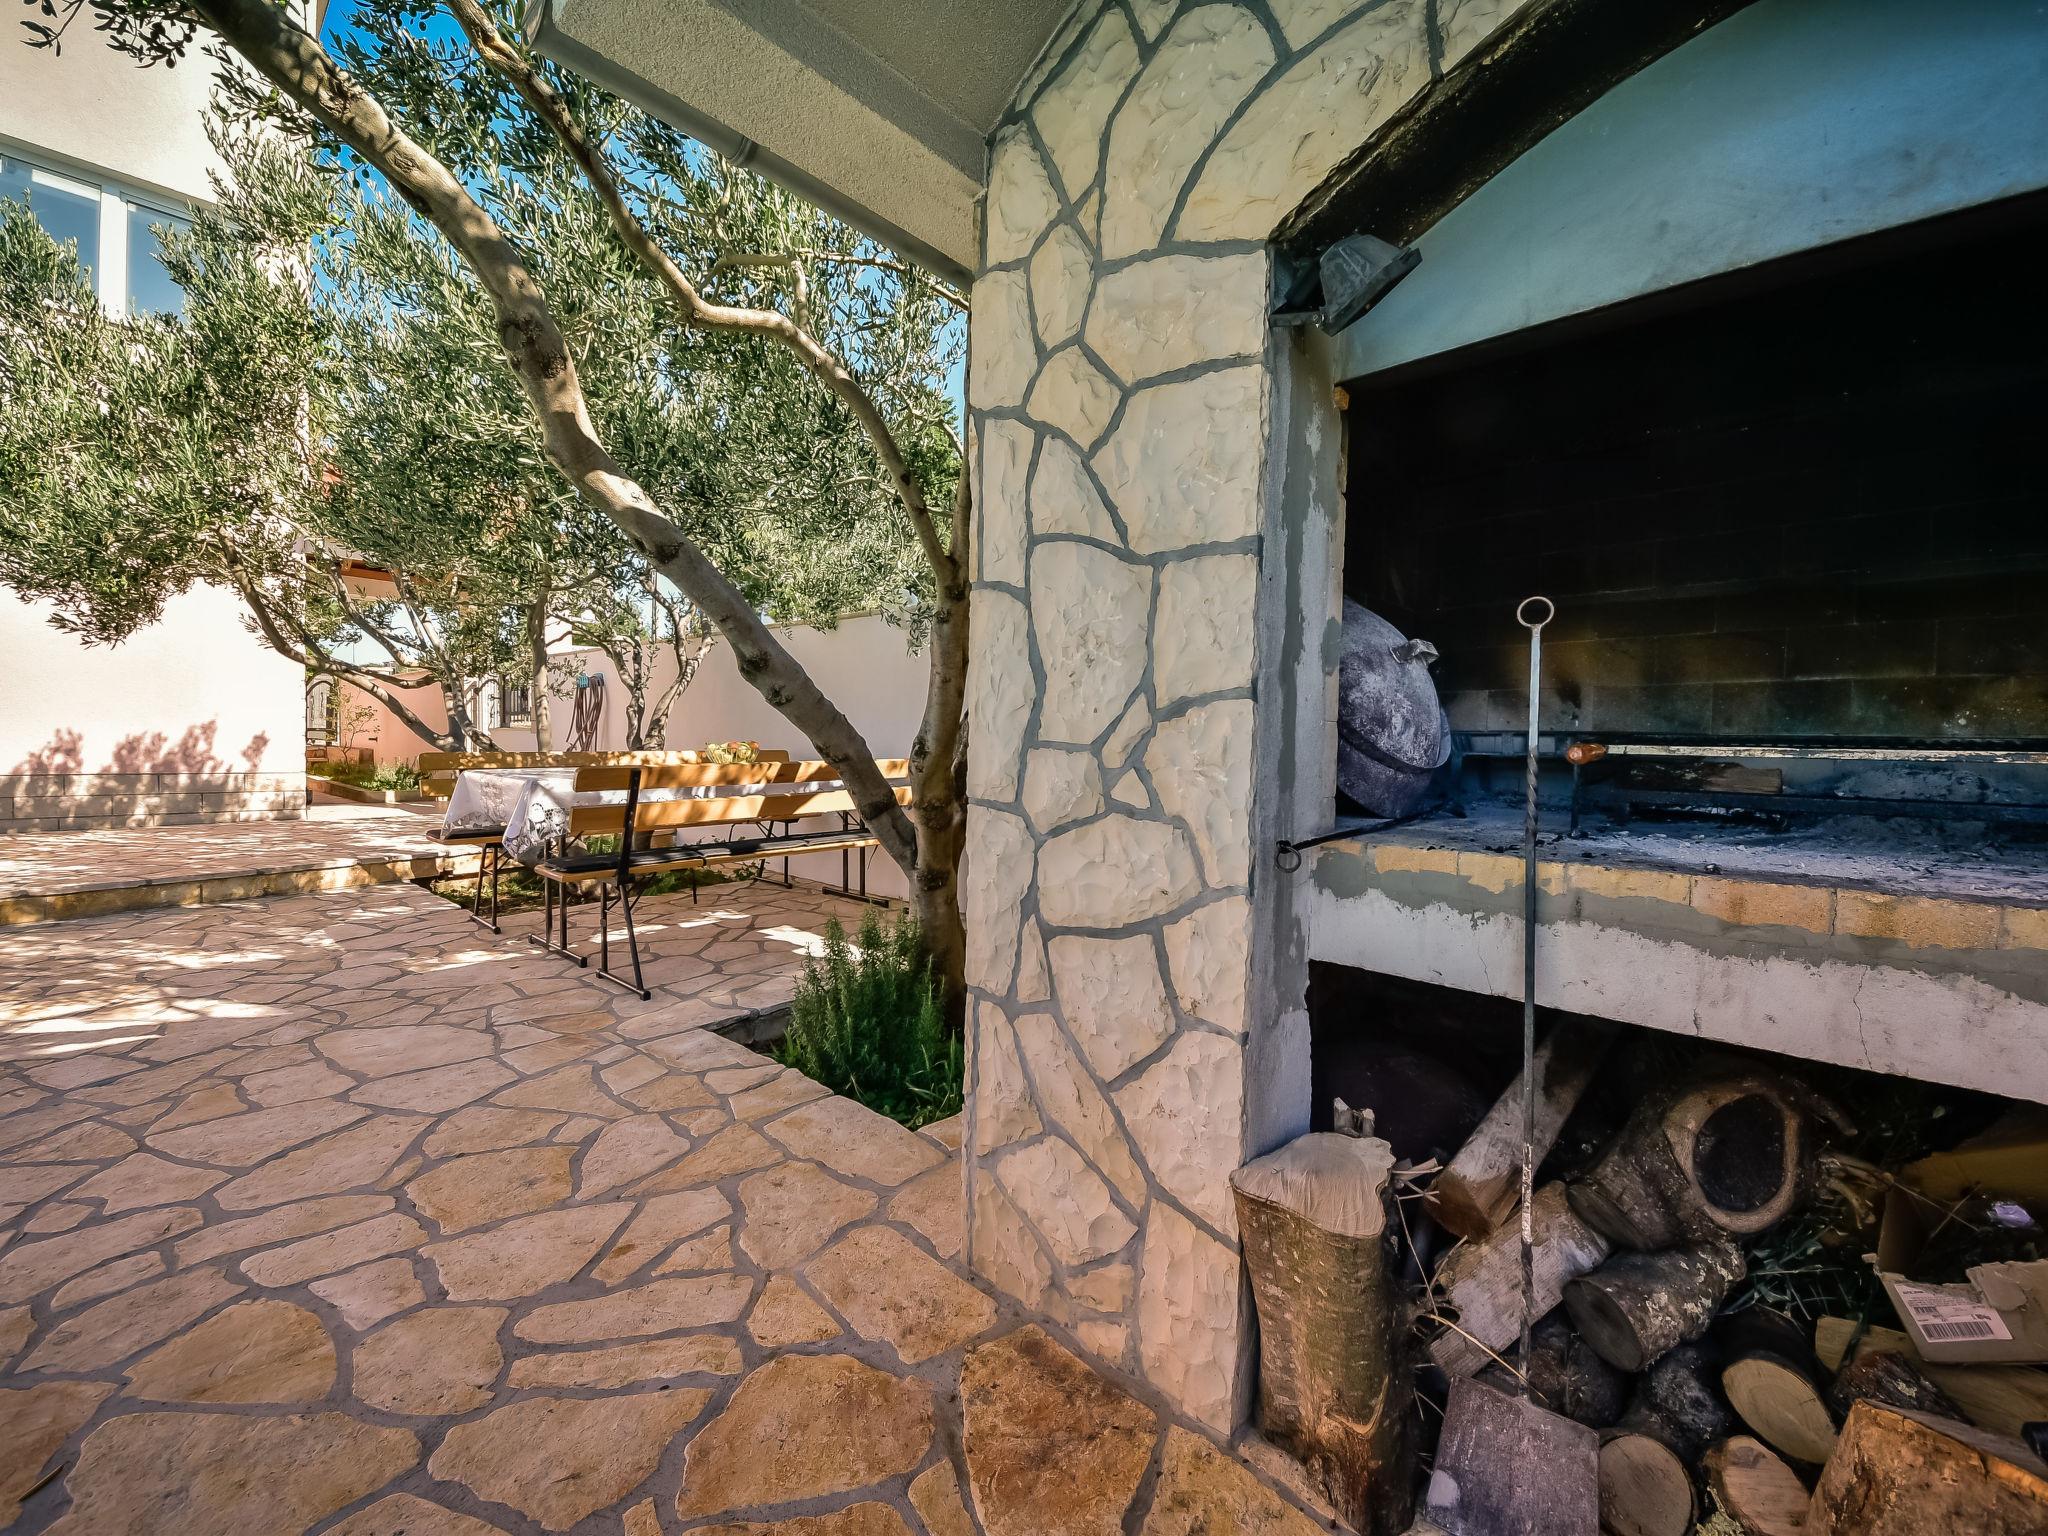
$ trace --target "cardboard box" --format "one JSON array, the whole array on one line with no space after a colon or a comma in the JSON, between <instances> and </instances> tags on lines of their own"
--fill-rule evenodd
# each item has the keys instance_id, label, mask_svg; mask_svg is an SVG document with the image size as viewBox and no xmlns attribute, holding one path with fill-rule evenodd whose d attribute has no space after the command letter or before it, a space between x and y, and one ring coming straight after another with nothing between
<instances>
[{"instance_id":1,"label":"cardboard box","mask_svg":"<svg viewBox=\"0 0 2048 1536\"><path fill-rule=\"evenodd\" d=\"M1880 1278L1914 1346L1924 1359L1935 1363L2048 1362L2048 1259L2022 1263L1996 1263L1975 1266L1968 1271L1968 1284L1930 1285L1906 1280L1895 1272L1881 1271Z\"/></svg>"}]
</instances>

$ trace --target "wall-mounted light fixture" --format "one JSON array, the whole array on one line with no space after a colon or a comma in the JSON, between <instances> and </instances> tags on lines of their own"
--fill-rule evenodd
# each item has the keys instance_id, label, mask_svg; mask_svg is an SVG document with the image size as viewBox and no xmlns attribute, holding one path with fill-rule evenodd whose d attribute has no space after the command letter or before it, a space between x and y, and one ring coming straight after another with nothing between
<instances>
[{"instance_id":1,"label":"wall-mounted light fixture","mask_svg":"<svg viewBox=\"0 0 2048 1536\"><path fill-rule=\"evenodd\" d=\"M1371 235L1355 234L1337 242L1324 251L1316 264L1301 274L1272 316L1276 326L1297 327L1312 324L1335 336L1363 316L1420 262L1420 253L1412 247L1399 247Z\"/></svg>"}]
</instances>

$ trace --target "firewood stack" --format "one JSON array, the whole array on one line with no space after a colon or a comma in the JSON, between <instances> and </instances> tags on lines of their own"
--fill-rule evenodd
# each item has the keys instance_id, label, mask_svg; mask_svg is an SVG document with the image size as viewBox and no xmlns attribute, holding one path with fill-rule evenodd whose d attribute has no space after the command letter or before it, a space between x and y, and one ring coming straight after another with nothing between
<instances>
[{"instance_id":1,"label":"firewood stack","mask_svg":"<svg viewBox=\"0 0 2048 1536\"><path fill-rule=\"evenodd\" d=\"M1834 1105L1781 1072L1738 1062L1645 1094L1581 1172L1539 1183L1531 1209L1537 1322L1529 1361L1517 1360L1522 1315L1518 1191L1512 1173L1523 1135L1518 1080L1434 1179L1417 1178L1434 1224L1461 1239L1438 1259L1430 1285L1428 1360L1451 1382L1477 1375L1506 1387L1524 1370L1538 1402L1600 1432L1601 1529L1613 1536L1847 1536L1945 1532L2048 1533L2048 1468L2022 1437L2048 1417L2048 1372L2030 1364L1936 1364L1920 1358L1905 1334L1836 1319L1793 1319L1745 1296L1746 1252L1810 1204L1824 1183L1823 1145L1852 1130ZM1603 1027L1564 1021L1537 1054L1536 1154L1547 1155L1597 1072L1611 1036Z\"/></svg>"}]
</instances>

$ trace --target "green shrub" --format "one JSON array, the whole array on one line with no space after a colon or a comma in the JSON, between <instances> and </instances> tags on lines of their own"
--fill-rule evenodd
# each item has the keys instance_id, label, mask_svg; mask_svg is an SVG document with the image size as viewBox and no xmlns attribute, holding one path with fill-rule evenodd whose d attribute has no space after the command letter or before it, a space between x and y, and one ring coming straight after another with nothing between
<instances>
[{"instance_id":1,"label":"green shrub","mask_svg":"<svg viewBox=\"0 0 2048 1536\"><path fill-rule=\"evenodd\" d=\"M424 782L415 763L400 761L377 769L368 780L371 788L408 792L418 790Z\"/></svg>"},{"instance_id":2,"label":"green shrub","mask_svg":"<svg viewBox=\"0 0 2048 1536\"><path fill-rule=\"evenodd\" d=\"M382 766L356 761L309 763L307 772L314 776L362 788L406 792L417 791L424 781L415 764L408 762L398 762Z\"/></svg>"},{"instance_id":3,"label":"green shrub","mask_svg":"<svg viewBox=\"0 0 2048 1536\"><path fill-rule=\"evenodd\" d=\"M851 944L837 919L827 923L824 954L805 963L786 1036L775 1050L776 1058L828 1087L914 1128L956 1113L963 1103L964 1054L961 1040L945 1023L937 984L916 923L904 917L888 928L872 909L862 920L856 943Z\"/></svg>"}]
</instances>

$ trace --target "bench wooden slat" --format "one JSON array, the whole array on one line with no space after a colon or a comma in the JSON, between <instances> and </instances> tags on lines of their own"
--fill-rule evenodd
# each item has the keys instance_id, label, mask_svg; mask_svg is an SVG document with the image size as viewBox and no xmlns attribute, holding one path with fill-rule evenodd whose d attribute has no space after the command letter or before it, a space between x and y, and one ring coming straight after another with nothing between
<instances>
[{"instance_id":1,"label":"bench wooden slat","mask_svg":"<svg viewBox=\"0 0 2048 1536\"><path fill-rule=\"evenodd\" d=\"M472 768L521 768L576 767L611 765L674 765L703 763L702 753L695 750L554 752L428 752L420 754L415 764L423 775ZM787 750L766 748L759 753L760 762L775 763L789 761Z\"/></svg>"},{"instance_id":2,"label":"bench wooden slat","mask_svg":"<svg viewBox=\"0 0 2048 1536\"><path fill-rule=\"evenodd\" d=\"M640 765L637 771L619 772L619 765L592 765L578 769L573 782L578 793L627 790L620 804L571 806L566 834L573 839L611 833L622 839L614 855L559 855L536 865L548 896L542 945L587 963L569 947L569 885L598 886L601 926L614 905L621 908L633 970L631 980L610 970L608 942L601 944L597 975L648 999L632 917L637 883L667 870L721 864L760 864L813 853L861 849L862 893L866 888L867 849L880 843L873 829L854 818L859 805L831 765L813 760L742 765ZM659 849L633 847L643 833L694 826L722 826L733 829L721 837ZM651 799L629 791L705 786L733 785L739 793ZM756 836L739 831L749 823L793 824L837 814L841 823ZM908 760L891 758L874 763L885 778L908 777ZM891 788L895 804L913 804L914 789L907 782ZM765 793L777 785L790 785L790 791Z\"/></svg>"},{"instance_id":3,"label":"bench wooden slat","mask_svg":"<svg viewBox=\"0 0 2048 1536\"><path fill-rule=\"evenodd\" d=\"M734 850L719 844L703 845L700 851L693 851L688 844L666 851L676 856L656 863L642 862L634 866L633 874L639 877L668 872L675 869L731 864L752 864L774 859L876 846L878 841L872 834L861 831L849 831L845 837L803 842L782 848L771 845L756 849ZM570 884L582 884L616 878L616 865L591 870L559 873L550 871L546 877Z\"/></svg>"},{"instance_id":4,"label":"bench wooden slat","mask_svg":"<svg viewBox=\"0 0 2048 1536\"><path fill-rule=\"evenodd\" d=\"M640 767L640 791L733 785L820 782L840 782L841 774L833 765L820 759L741 765L695 764ZM623 792L628 788L633 768L625 765L579 768L574 785L576 792ZM884 778L903 778L909 773L908 759L877 759L875 765Z\"/></svg>"},{"instance_id":5,"label":"bench wooden slat","mask_svg":"<svg viewBox=\"0 0 2048 1536\"><path fill-rule=\"evenodd\" d=\"M854 795L842 788L802 794L735 796L650 802L642 800L635 809L634 832L676 827L745 822L796 820L818 815L857 811ZM621 833L626 829L624 805L573 807L570 812L568 830L571 837ZM893 789L897 804L912 804L912 787L905 785Z\"/></svg>"},{"instance_id":6,"label":"bench wooden slat","mask_svg":"<svg viewBox=\"0 0 2048 1536\"><path fill-rule=\"evenodd\" d=\"M697 751L649 751L530 753L458 753L436 752L422 753L416 761L425 794L439 800L450 799L460 772L469 769L565 768L579 769L608 768L616 771L616 783L608 781L586 787L625 790L628 771L634 767L665 772L680 768L740 773L738 779L678 780L676 784L752 782L762 777L762 769L753 765L718 765L705 762ZM788 751L773 749L760 752L760 763L772 767L789 762Z\"/></svg>"}]
</instances>

